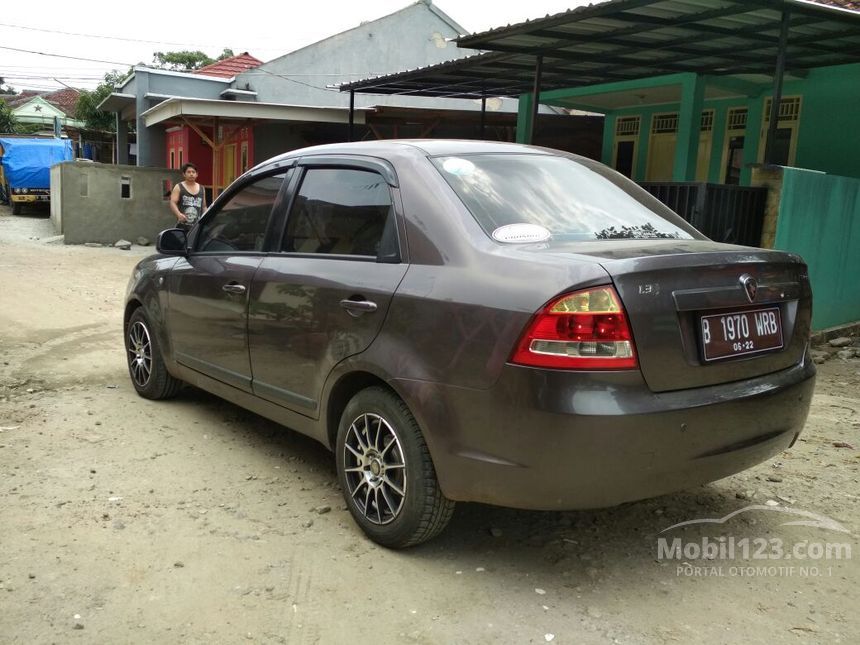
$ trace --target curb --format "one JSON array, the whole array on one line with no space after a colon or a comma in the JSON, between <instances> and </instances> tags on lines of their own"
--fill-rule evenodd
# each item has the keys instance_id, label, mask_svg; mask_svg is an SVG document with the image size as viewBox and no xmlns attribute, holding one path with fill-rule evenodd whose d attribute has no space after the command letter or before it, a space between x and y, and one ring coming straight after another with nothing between
<instances>
[{"instance_id":1,"label":"curb","mask_svg":"<svg viewBox=\"0 0 860 645\"><path fill-rule=\"evenodd\" d=\"M860 334L860 320L847 324L812 332L810 336L811 345L821 345L834 338L842 336L855 336Z\"/></svg>"}]
</instances>

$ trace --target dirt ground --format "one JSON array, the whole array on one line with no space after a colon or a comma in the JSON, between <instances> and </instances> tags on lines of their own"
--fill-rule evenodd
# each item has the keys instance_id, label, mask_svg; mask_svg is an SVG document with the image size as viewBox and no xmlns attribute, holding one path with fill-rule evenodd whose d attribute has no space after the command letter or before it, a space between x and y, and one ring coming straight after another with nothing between
<instances>
[{"instance_id":1,"label":"dirt ground","mask_svg":"<svg viewBox=\"0 0 860 645\"><path fill-rule=\"evenodd\" d=\"M364 640L376 643L859 643L860 634L860 359L831 358L822 364L807 430L793 449L749 471L694 490L601 511L538 513L461 503L443 536L418 548L394 553L363 538L342 504L331 455L319 444L190 387L172 402L150 402L136 396L126 372L121 332L122 296L133 265L152 250L135 246L129 251L57 244L46 216L13 216L0 206L0 643L343 643ZM778 544L796 558L760 559L751 551L698 558L695 552L660 554L659 539L668 535L694 547L706 540L768 540L767 554ZM797 509L829 518L848 531L785 523L805 519L772 509ZM684 520L721 517L756 504L722 524L701 524L660 532ZM812 557L834 544L851 548L839 558Z\"/></svg>"}]
</instances>

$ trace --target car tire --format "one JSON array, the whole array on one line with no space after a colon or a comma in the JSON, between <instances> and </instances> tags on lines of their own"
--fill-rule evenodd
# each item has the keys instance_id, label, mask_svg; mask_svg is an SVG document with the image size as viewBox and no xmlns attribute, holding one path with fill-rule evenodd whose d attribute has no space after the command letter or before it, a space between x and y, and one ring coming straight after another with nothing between
<instances>
[{"instance_id":1,"label":"car tire","mask_svg":"<svg viewBox=\"0 0 860 645\"><path fill-rule=\"evenodd\" d=\"M11 207L12 205L12 214L15 215L20 215L22 211L23 206L21 202L15 201L13 201Z\"/></svg>"},{"instance_id":2,"label":"car tire","mask_svg":"<svg viewBox=\"0 0 860 645\"><path fill-rule=\"evenodd\" d=\"M173 398L181 388L182 382L167 371L158 341L141 307L134 311L129 320L125 335L125 344L128 367L133 386L139 395L148 399L157 400Z\"/></svg>"},{"instance_id":3,"label":"car tire","mask_svg":"<svg viewBox=\"0 0 860 645\"><path fill-rule=\"evenodd\" d=\"M335 446L338 477L348 509L359 526L370 539L385 547L402 548L416 545L437 536L448 524L456 503L445 498L439 486L430 454L417 423L405 403L391 392L381 387L370 387L359 392L348 403L341 417Z\"/></svg>"}]
</instances>

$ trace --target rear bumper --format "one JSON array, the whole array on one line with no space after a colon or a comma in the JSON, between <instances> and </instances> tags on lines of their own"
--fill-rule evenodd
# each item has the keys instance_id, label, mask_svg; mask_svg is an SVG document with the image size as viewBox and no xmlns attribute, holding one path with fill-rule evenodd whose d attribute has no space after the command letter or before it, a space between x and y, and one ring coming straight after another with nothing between
<instances>
[{"instance_id":1,"label":"rear bumper","mask_svg":"<svg viewBox=\"0 0 860 645\"><path fill-rule=\"evenodd\" d=\"M452 500L481 502L516 508L555 510L605 507L672 492L713 481L751 467L791 446L803 428L809 409L815 380L815 367L810 361L787 370L742 382L657 394L650 392L638 373L581 374L507 366L501 379L489 390L464 389L417 381L397 381L395 385L411 403L425 432L443 492Z\"/></svg>"}]
</instances>

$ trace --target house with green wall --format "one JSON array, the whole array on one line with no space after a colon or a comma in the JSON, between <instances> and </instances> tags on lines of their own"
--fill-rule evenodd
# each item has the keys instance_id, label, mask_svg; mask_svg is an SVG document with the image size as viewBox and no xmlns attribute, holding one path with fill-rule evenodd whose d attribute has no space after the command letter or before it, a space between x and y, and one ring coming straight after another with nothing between
<instances>
[{"instance_id":1,"label":"house with green wall","mask_svg":"<svg viewBox=\"0 0 860 645\"><path fill-rule=\"evenodd\" d=\"M689 181L750 185L752 164L764 162L765 145L772 108L773 82L752 82L741 78L680 73L585 87L554 90L541 93L541 103L605 114L602 161L638 182ZM813 68L799 77L790 76L783 83L772 159L770 163L860 178L860 132L856 107L860 104L860 63ZM681 131L684 109L699 104L698 115L686 119L687 134ZM685 136L694 140L694 151L690 153L678 149ZM521 99L522 112L527 114L531 104L531 95Z\"/></svg>"}]
</instances>

